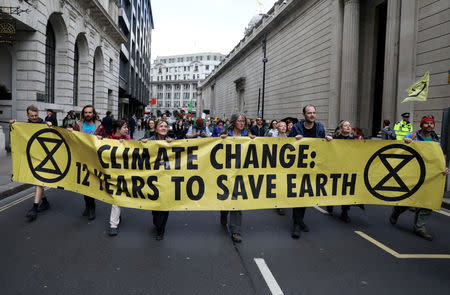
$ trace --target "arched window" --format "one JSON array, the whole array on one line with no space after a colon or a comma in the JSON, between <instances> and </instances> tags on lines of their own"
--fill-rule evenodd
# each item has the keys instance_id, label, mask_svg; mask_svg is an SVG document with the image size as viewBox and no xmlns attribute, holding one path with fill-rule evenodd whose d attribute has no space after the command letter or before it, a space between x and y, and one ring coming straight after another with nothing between
<instances>
[{"instance_id":1,"label":"arched window","mask_svg":"<svg viewBox=\"0 0 450 295\"><path fill-rule=\"evenodd\" d=\"M73 106L77 106L78 104L78 92L79 68L79 53L78 46L79 45L75 44L74 57L74 67L73 86Z\"/></svg>"},{"instance_id":2,"label":"arched window","mask_svg":"<svg viewBox=\"0 0 450 295\"><path fill-rule=\"evenodd\" d=\"M48 22L46 32L46 50L45 67L46 65L45 72L45 92L46 102L54 103L55 97L55 35L51 24Z\"/></svg>"}]
</instances>

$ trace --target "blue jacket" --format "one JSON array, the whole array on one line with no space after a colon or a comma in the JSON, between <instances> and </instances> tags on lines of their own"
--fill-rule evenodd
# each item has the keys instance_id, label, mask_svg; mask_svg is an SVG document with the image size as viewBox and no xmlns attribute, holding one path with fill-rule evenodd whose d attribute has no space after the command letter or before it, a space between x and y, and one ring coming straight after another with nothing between
<instances>
[{"instance_id":1,"label":"blue jacket","mask_svg":"<svg viewBox=\"0 0 450 295\"><path fill-rule=\"evenodd\" d=\"M242 130L241 135L242 136L248 136L248 134L246 130L244 130L246 129ZM234 136L233 134L233 130L230 129L228 132L229 137L230 136Z\"/></svg>"},{"instance_id":2,"label":"blue jacket","mask_svg":"<svg viewBox=\"0 0 450 295\"><path fill-rule=\"evenodd\" d=\"M304 125L303 127L304 120L301 120L295 124L294 125L291 130L288 137L294 137L297 135L304 135ZM316 127L316 138L325 138L325 129L324 127L321 123L316 121L315 123Z\"/></svg>"},{"instance_id":3,"label":"blue jacket","mask_svg":"<svg viewBox=\"0 0 450 295\"><path fill-rule=\"evenodd\" d=\"M415 141L424 141L424 139L422 135L422 130L418 130L417 132L411 133L410 133L403 138L410 138L414 140ZM432 141L433 141L437 142L441 144L439 138L435 132L433 131L431 134Z\"/></svg>"}]
</instances>

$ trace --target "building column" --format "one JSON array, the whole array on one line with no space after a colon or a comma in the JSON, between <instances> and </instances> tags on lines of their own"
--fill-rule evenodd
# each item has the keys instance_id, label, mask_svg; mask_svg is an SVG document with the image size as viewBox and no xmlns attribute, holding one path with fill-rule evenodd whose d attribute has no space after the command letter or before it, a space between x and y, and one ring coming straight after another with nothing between
<instances>
[{"instance_id":1,"label":"building column","mask_svg":"<svg viewBox=\"0 0 450 295\"><path fill-rule=\"evenodd\" d=\"M398 65L400 21L400 16L401 0L388 0L387 7L386 41L385 46L385 55L383 87L382 108L382 119L389 119L392 123L395 119L396 107Z\"/></svg>"},{"instance_id":2,"label":"building column","mask_svg":"<svg viewBox=\"0 0 450 295\"><path fill-rule=\"evenodd\" d=\"M330 76L330 93L328 114L329 112L328 121L328 127L331 128L339 122L339 106L340 104L341 80L342 43L343 25L343 0L332 0L331 7L332 15L331 24L332 26L331 45Z\"/></svg>"},{"instance_id":3,"label":"building column","mask_svg":"<svg viewBox=\"0 0 450 295\"><path fill-rule=\"evenodd\" d=\"M360 6L359 0L344 0L344 11L342 49L342 74L341 87L340 110L340 120L348 120L356 125L358 103L357 105L358 82L358 63L359 41L359 28Z\"/></svg>"}]
</instances>

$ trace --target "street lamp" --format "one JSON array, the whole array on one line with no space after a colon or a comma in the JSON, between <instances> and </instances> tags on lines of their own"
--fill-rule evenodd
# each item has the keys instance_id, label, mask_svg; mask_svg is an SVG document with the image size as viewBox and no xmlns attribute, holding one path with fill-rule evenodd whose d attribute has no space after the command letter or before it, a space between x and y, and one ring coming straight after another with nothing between
<instances>
[{"instance_id":1,"label":"street lamp","mask_svg":"<svg viewBox=\"0 0 450 295\"><path fill-rule=\"evenodd\" d=\"M267 30L265 30L264 33L264 37L262 41L263 59L262 58L263 66L263 77L262 86L261 105L261 116L264 120L264 112L265 84L265 78L266 64L268 60L266 56L267 35Z\"/></svg>"}]
</instances>

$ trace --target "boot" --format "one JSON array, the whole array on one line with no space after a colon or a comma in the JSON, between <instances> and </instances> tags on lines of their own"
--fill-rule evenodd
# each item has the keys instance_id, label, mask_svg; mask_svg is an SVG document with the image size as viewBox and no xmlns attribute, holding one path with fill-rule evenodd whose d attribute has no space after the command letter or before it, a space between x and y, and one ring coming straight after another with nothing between
<instances>
[{"instance_id":1,"label":"boot","mask_svg":"<svg viewBox=\"0 0 450 295\"><path fill-rule=\"evenodd\" d=\"M350 219L348 215L347 211L342 211L341 216L340 214L340 219L346 223L349 223L350 221Z\"/></svg>"},{"instance_id":2,"label":"boot","mask_svg":"<svg viewBox=\"0 0 450 295\"><path fill-rule=\"evenodd\" d=\"M393 212L390 217L389 220L392 225L395 225L397 223L399 215L394 213L395 212Z\"/></svg>"},{"instance_id":3,"label":"boot","mask_svg":"<svg viewBox=\"0 0 450 295\"><path fill-rule=\"evenodd\" d=\"M233 233L231 237L232 241L236 243L240 243L242 242L242 238L240 234L238 233Z\"/></svg>"},{"instance_id":4,"label":"boot","mask_svg":"<svg viewBox=\"0 0 450 295\"><path fill-rule=\"evenodd\" d=\"M291 236L294 239L299 239L301 235L300 225L294 225L293 230Z\"/></svg>"},{"instance_id":5,"label":"boot","mask_svg":"<svg viewBox=\"0 0 450 295\"><path fill-rule=\"evenodd\" d=\"M89 208L88 211L88 220L90 220L90 221L95 219L96 217L95 212L95 208Z\"/></svg>"},{"instance_id":6,"label":"boot","mask_svg":"<svg viewBox=\"0 0 450 295\"><path fill-rule=\"evenodd\" d=\"M423 230L414 230L414 233L419 236L426 240L431 241L432 241L433 238L432 237L425 229Z\"/></svg>"},{"instance_id":7,"label":"boot","mask_svg":"<svg viewBox=\"0 0 450 295\"><path fill-rule=\"evenodd\" d=\"M29 221L34 221L37 217L37 204L36 204L27 212L26 217L29 218Z\"/></svg>"}]
</instances>

